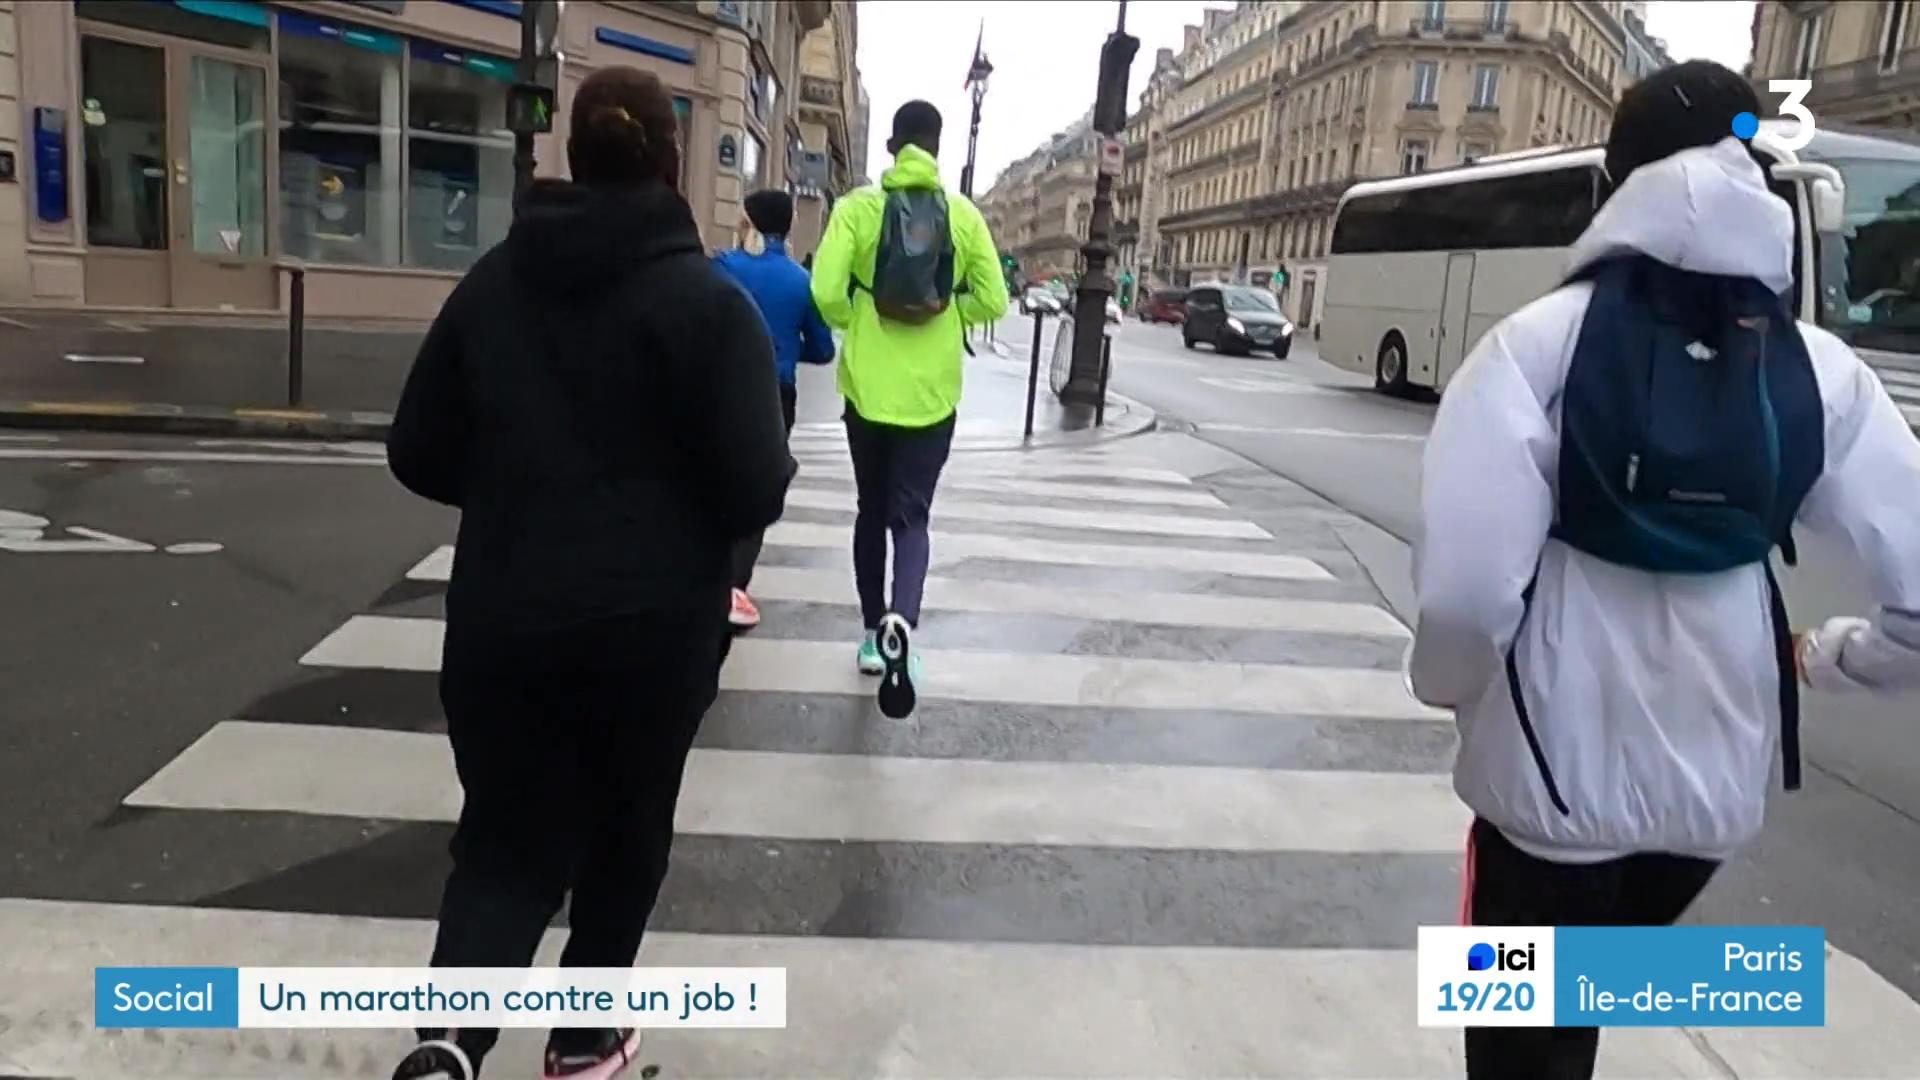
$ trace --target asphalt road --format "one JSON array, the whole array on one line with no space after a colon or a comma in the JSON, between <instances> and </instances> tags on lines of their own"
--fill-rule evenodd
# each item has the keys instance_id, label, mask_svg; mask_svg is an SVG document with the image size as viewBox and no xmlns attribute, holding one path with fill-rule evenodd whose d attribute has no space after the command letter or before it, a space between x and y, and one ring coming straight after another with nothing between
<instances>
[{"instance_id":1,"label":"asphalt road","mask_svg":"<svg viewBox=\"0 0 1920 1080\"><path fill-rule=\"evenodd\" d=\"M1814 695L1805 703L1805 788L1795 795L1776 793L1766 832L1754 848L1724 870L1691 917L1699 922L1824 924L1834 942L1861 957L1912 996L1920 993L1920 810L1920 696L1892 699ZM1307 487L1408 544L1417 536L1420 459L1435 406L1389 399L1371 392L1371 380L1319 362L1309 339L1297 342L1290 359L1236 358L1183 349L1178 328L1127 323L1116 346L1113 388L1160 410L1162 423L1192 429L1198 436ZM1802 542L1802 565L1784 578L1791 610L1801 625L1838 613L1860 613L1867 605L1861 574L1844 553L1816 540ZM1406 561L1403 551L1382 560L1355 545L1388 595L1405 594ZM1027 340L1025 327L1003 335L1017 349Z\"/></svg>"}]
</instances>

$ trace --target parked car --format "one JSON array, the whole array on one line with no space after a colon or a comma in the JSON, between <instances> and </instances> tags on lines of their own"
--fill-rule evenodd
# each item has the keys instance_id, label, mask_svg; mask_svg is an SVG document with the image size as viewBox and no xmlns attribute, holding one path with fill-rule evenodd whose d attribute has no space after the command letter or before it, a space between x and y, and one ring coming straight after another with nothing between
<instances>
[{"instance_id":1,"label":"parked car","mask_svg":"<svg viewBox=\"0 0 1920 1080\"><path fill-rule=\"evenodd\" d=\"M1189 349L1195 348L1197 342L1209 342L1218 352L1246 356L1256 350L1265 350L1284 360L1289 354L1295 327L1281 312L1273 294L1262 289L1230 285L1211 285L1190 289L1186 301L1186 316L1182 332L1184 344Z\"/></svg>"},{"instance_id":2,"label":"parked car","mask_svg":"<svg viewBox=\"0 0 1920 1080\"><path fill-rule=\"evenodd\" d=\"M1042 284L1028 285L1020 296L1019 307L1022 314L1030 315L1036 312L1052 315L1057 314L1062 310L1060 303L1048 286Z\"/></svg>"},{"instance_id":3,"label":"parked car","mask_svg":"<svg viewBox=\"0 0 1920 1080\"><path fill-rule=\"evenodd\" d=\"M1184 323L1187 289L1166 289L1153 291L1138 307L1138 316L1141 321L1151 323L1165 323L1177 325Z\"/></svg>"}]
</instances>

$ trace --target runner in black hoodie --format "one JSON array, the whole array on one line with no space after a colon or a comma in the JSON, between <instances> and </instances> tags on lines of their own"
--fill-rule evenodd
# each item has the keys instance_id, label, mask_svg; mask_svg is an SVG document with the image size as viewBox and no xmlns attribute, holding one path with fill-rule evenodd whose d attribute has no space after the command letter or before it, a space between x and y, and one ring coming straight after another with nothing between
<instances>
[{"instance_id":1,"label":"runner in black hoodie","mask_svg":"<svg viewBox=\"0 0 1920 1080\"><path fill-rule=\"evenodd\" d=\"M482 258L449 297L423 343L396 414L388 446L393 474L415 493L462 509L448 608L440 691L464 797L432 960L434 966L526 966L562 901L572 892L564 966L630 967L665 873L680 779L698 722L714 698L724 646L732 544L778 519L790 475L771 345L751 300L706 259L689 207L674 186L680 170L673 105L654 75L612 67L589 76L573 98L568 154L574 182L539 181L523 199L507 240ZM471 1078L497 1037L492 1030L428 1031L395 1078ZM548 1042L547 1075L611 1075L636 1047L633 1032L558 1032Z\"/></svg>"}]
</instances>

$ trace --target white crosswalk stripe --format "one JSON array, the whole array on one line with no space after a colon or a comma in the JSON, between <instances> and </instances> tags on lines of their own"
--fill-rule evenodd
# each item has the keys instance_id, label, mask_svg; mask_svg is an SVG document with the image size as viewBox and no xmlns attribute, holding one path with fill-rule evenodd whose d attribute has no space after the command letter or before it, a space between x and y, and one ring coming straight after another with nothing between
<instances>
[{"instance_id":1,"label":"white crosswalk stripe","mask_svg":"<svg viewBox=\"0 0 1920 1080\"><path fill-rule=\"evenodd\" d=\"M825 462L806 464L788 505L804 514L770 528L754 586L767 622L735 643L683 784L668 893L653 922L642 963L787 967L791 1022L785 1032L665 1031L649 1035L644 1054L674 1076L1437 1077L1461 1074L1459 1034L1412 1026L1413 919L1376 927L1375 908L1447 923L1457 907L1459 850L1469 821L1444 772L1449 718L1412 700L1394 664L1408 637L1343 550L1325 509L1262 511L1259 521L1144 450L1108 447L960 461L936 505L919 714L901 723L880 718L851 657L859 623L850 570L828 561L850 546L851 471ZM0 982L0 1076L386 1077L409 1040L389 1032L171 1032L112 1040L92 1033L94 966L154 963L407 966L424 963L433 938L432 909L307 907L314 882L356 884L339 863L435 875L390 852L362 865L330 850L293 855L275 902L244 896L187 904L143 898L0 900L0 969L25 976ZM239 819L291 839L307 826L443 845L462 798L439 717L361 707L354 696L401 684L428 701L445 631L431 599L458 559L449 545L406 569L399 607L351 614L299 657L297 679L323 711L295 716L285 695L221 717L124 796L141 821L196 830ZM1826 1029L1610 1032L1601 1052L1601 1076L1900 1076L1920 1057L1920 1007L1850 955L1830 957ZM509 1032L488 1069L507 1075L538 1055L539 1033ZM799 450L834 447L839 425L801 425ZM1240 930L1216 926L1223 909L1249 921ZM552 932L540 955L551 964L563 932Z\"/></svg>"},{"instance_id":2,"label":"white crosswalk stripe","mask_svg":"<svg viewBox=\"0 0 1920 1080\"><path fill-rule=\"evenodd\" d=\"M1920 430L1920 370L1882 366L1877 366L1875 370L1885 388L1909 424Z\"/></svg>"}]
</instances>

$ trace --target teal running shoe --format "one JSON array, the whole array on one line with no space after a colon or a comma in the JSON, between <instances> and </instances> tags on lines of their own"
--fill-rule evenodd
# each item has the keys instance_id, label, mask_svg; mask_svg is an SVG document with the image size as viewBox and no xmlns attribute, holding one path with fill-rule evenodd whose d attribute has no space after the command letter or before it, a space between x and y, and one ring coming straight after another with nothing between
<instances>
[{"instance_id":1,"label":"teal running shoe","mask_svg":"<svg viewBox=\"0 0 1920 1080\"><path fill-rule=\"evenodd\" d=\"M857 655L858 670L864 675L875 676L881 675L885 670L885 663L880 653L875 632L869 631L862 640Z\"/></svg>"}]
</instances>

